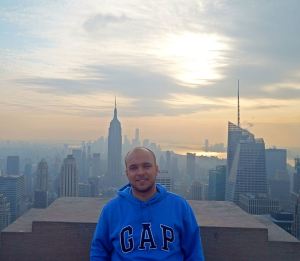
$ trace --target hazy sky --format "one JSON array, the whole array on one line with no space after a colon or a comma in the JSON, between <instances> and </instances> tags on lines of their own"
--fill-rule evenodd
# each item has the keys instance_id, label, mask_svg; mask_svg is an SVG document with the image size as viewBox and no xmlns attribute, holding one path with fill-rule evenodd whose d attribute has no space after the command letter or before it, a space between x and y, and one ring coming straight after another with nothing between
<instances>
[{"instance_id":1,"label":"hazy sky","mask_svg":"<svg viewBox=\"0 0 300 261\"><path fill-rule=\"evenodd\" d=\"M263 137L268 146L275 145L279 147L300 147L300 1L296 0L242 0L156 0L1 0L0 5L0 139L41 140L92 140L107 135L109 123L113 113L114 96L117 95L118 111L124 134L133 137L135 127L140 128L142 138L147 137L160 143L164 149L178 149L184 147L200 147L207 137L211 143L227 142L227 120L236 122L236 105L237 79L240 79L241 111L241 123L258 137Z\"/></svg>"}]
</instances>

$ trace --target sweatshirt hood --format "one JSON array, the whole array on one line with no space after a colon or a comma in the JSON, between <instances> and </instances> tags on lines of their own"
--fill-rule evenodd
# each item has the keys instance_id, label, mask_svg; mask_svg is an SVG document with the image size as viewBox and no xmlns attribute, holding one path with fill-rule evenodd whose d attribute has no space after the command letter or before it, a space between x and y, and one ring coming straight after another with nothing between
<instances>
[{"instance_id":1,"label":"sweatshirt hood","mask_svg":"<svg viewBox=\"0 0 300 261\"><path fill-rule=\"evenodd\" d=\"M118 191L118 195L122 198L136 204L149 204L151 205L156 203L162 200L167 195L166 190L162 185L158 184L156 184L157 191L151 198L146 201L143 201L135 197L134 196L132 192L132 186L129 184L127 184Z\"/></svg>"}]
</instances>

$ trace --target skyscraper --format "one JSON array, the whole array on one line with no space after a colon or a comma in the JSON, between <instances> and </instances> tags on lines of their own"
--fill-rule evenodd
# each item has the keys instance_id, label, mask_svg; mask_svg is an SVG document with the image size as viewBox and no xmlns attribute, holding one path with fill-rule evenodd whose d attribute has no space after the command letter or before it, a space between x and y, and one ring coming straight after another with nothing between
<instances>
[{"instance_id":1,"label":"skyscraper","mask_svg":"<svg viewBox=\"0 0 300 261\"><path fill-rule=\"evenodd\" d=\"M191 183L195 180L195 173L196 169L195 171L196 165L196 154L194 153L187 153L186 156L186 173L190 180L190 184Z\"/></svg>"},{"instance_id":2,"label":"skyscraper","mask_svg":"<svg viewBox=\"0 0 300 261\"><path fill-rule=\"evenodd\" d=\"M38 165L36 179L36 185L35 189L38 190L43 191L47 191L48 189L48 165L47 163L43 158L39 163Z\"/></svg>"},{"instance_id":3,"label":"skyscraper","mask_svg":"<svg viewBox=\"0 0 300 261\"><path fill-rule=\"evenodd\" d=\"M270 148L272 149L266 149L266 172L268 180L273 179L279 176L284 175L288 178L287 173L287 151L288 150L284 149Z\"/></svg>"},{"instance_id":4,"label":"skyscraper","mask_svg":"<svg viewBox=\"0 0 300 261\"><path fill-rule=\"evenodd\" d=\"M295 158L295 168L296 172L294 173L293 180L293 190L291 194L291 201L292 211L294 215L294 221L292 227L292 234L299 239L300 239L300 158Z\"/></svg>"},{"instance_id":5,"label":"skyscraper","mask_svg":"<svg viewBox=\"0 0 300 261\"><path fill-rule=\"evenodd\" d=\"M208 199L210 200L214 200L221 201L225 200L225 196L226 178L226 166L224 165L219 165L221 166L216 166L216 169L209 170L209 180L208 195Z\"/></svg>"},{"instance_id":6,"label":"skyscraper","mask_svg":"<svg viewBox=\"0 0 300 261\"><path fill-rule=\"evenodd\" d=\"M295 170L296 172L294 173L293 180L293 192L298 193L296 194L300 194L300 158L295 158Z\"/></svg>"},{"instance_id":7,"label":"skyscraper","mask_svg":"<svg viewBox=\"0 0 300 261\"><path fill-rule=\"evenodd\" d=\"M167 170L160 170L160 172L158 176L156 178L156 183L158 183L162 185L169 191L173 191L174 187L174 182L173 178L172 178Z\"/></svg>"},{"instance_id":8,"label":"skyscraper","mask_svg":"<svg viewBox=\"0 0 300 261\"><path fill-rule=\"evenodd\" d=\"M19 156L8 156L7 159L6 171L7 175L19 175L20 173L20 160Z\"/></svg>"},{"instance_id":9,"label":"skyscraper","mask_svg":"<svg viewBox=\"0 0 300 261\"><path fill-rule=\"evenodd\" d=\"M289 208L290 202L290 179L287 172L287 153L286 149L270 148L272 149L266 149L266 171L269 188L270 198L274 200L279 200L280 208L287 211Z\"/></svg>"},{"instance_id":10,"label":"skyscraper","mask_svg":"<svg viewBox=\"0 0 300 261\"><path fill-rule=\"evenodd\" d=\"M32 165L30 161L28 162L27 162L24 168L24 172L25 188L25 196L31 201L33 197L33 190L34 192L33 185L32 169Z\"/></svg>"},{"instance_id":11,"label":"skyscraper","mask_svg":"<svg viewBox=\"0 0 300 261\"><path fill-rule=\"evenodd\" d=\"M101 175L101 162L100 153L93 153L93 155L91 161L91 177L97 177Z\"/></svg>"},{"instance_id":12,"label":"skyscraper","mask_svg":"<svg viewBox=\"0 0 300 261\"><path fill-rule=\"evenodd\" d=\"M122 144L121 125L121 124L117 117L117 112L116 99L115 101L114 116L110 123L108 141L108 159L107 178L108 184L112 186L118 186L121 181L121 172L122 174L121 165Z\"/></svg>"},{"instance_id":13,"label":"skyscraper","mask_svg":"<svg viewBox=\"0 0 300 261\"><path fill-rule=\"evenodd\" d=\"M194 200L203 200L203 194L204 190L203 192L204 187L203 184L202 184L198 181L193 181L191 186L190 188L189 199Z\"/></svg>"},{"instance_id":14,"label":"skyscraper","mask_svg":"<svg viewBox=\"0 0 300 261\"><path fill-rule=\"evenodd\" d=\"M132 147L137 147L141 145L139 132L139 128L136 128L135 131L135 136L133 140L132 141Z\"/></svg>"},{"instance_id":15,"label":"skyscraper","mask_svg":"<svg viewBox=\"0 0 300 261\"><path fill-rule=\"evenodd\" d=\"M65 158L61 168L60 179L60 185L59 183L60 190L60 194L59 192L60 197L74 197L78 196L78 175L75 158L71 155L69 155Z\"/></svg>"},{"instance_id":16,"label":"skyscraper","mask_svg":"<svg viewBox=\"0 0 300 261\"><path fill-rule=\"evenodd\" d=\"M239 205L242 209L251 214L259 215L263 215L272 213L280 211L279 210L279 202L276 200L269 199L268 197L264 196L260 197L259 195L256 195L244 193L239 195Z\"/></svg>"},{"instance_id":17,"label":"skyscraper","mask_svg":"<svg viewBox=\"0 0 300 261\"><path fill-rule=\"evenodd\" d=\"M252 134L246 130L245 130L234 124L232 122L228 122L228 137L227 156L227 176L228 176L231 170L233 160L236 153L237 148L239 143L242 139L252 139L254 138L253 134Z\"/></svg>"},{"instance_id":18,"label":"skyscraper","mask_svg":"<svg viewBox=\"0 0 300 261\"><path fill-rule=\"evenodd\" d=\"M0 192L0 231L10 224L10 204L6 197L2 194Z\"/></svg>"},{"instance_id":19,"label":"skyscraper","mask_svg":"<svg viewBox=\"0 0 300 261\"><path fill-rule=\"evenodd\" d=\"M0 190L2 194L6 197L10 204L10 206L11 222L15 221L25 210L25 192L24 175L20 175L22 176L0 176Z\"/></svg>"},{"instance_id":20,"label":"skyscraper","mask_svg":"<svg viewBox=\"0 0 300 261\"><path fill-rule=\"evenodd\" d=\"M83 181L83 175L84 177L83 168L83 152L82 148L73 148L72 151L72 156L75 158L76 162L76 167L79 180L79 181Z\"/></svg>"},{"instance_id":21,"label":"skyscraper","mask_svg":"<svg viewBox=\"0 0 300 261\"><path fill-rule=\"evenodd\" d=\"M228 144L227 167L227 176L226 199L238 203L240 194L249 193L255 195L262 194L267 195L267 184L265 162L265 145L263 139L255 139L254 135L249 132L230 122L229 121L228 130Z\"/></svg>"},{"instance_id":22,"label":"skyscraper","mask_svg":"<svg viewBox=\"0 0 300 261\"><path fill-rule=\"evenodd\" d=\"M37 170L36 179L36 183L34 197L34 204L35 208L46 208L48 205L48 166L47 162L44 159L39 162Z\"/></svg>"}]
</instances>

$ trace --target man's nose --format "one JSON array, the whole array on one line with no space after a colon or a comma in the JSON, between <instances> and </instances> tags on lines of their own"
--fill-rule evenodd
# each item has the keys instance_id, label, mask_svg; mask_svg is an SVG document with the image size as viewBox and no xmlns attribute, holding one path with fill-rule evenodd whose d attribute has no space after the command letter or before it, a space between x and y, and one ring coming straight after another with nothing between
<instances>
[{"instance_id":1,"label":"man's nose","mask_svg":"<svg viewBox=\"0 0 300 261\"><path fill-rule=\"evenodd\" d=\"M145 170L143 167L144 166L139 166L137 172L139 174L143 174Z\"/></svg>"}]
</instances>

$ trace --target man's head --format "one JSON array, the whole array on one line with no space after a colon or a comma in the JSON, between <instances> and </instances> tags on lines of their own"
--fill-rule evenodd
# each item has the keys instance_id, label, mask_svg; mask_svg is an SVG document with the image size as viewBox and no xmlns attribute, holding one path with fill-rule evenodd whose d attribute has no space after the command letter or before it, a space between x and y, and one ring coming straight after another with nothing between
<instances>
[{"instance_id":1,"label":"man's head","mask_svg":"<svg viewBox=\"0 0 300 261\"><path fill-rule=\"evenodd\" d=\"M132 150L128 152L125 158L126 174L131 185L135 196L143 200L146 200L152 196L156 191L155 179L158 173L158 167L156 163L156 158L154 153L150 150L146 148L142 147L137 147Z\"/></svg>"},{"instance_id":2,"label":"man's head","mask_svg":"<svg viewBox=\"0 0 300 261\"><path fill-rule=\"evenodd\" d=\"M134 152L141 150L143 151L147 151L152 155L154 162L155 166L156 164L156 157L153 151L145 147L135 147L135 148L129 151L128 152L125 157L125 165L127 168L127 160L130 155Z\"/></svg>"}]
</instances>

